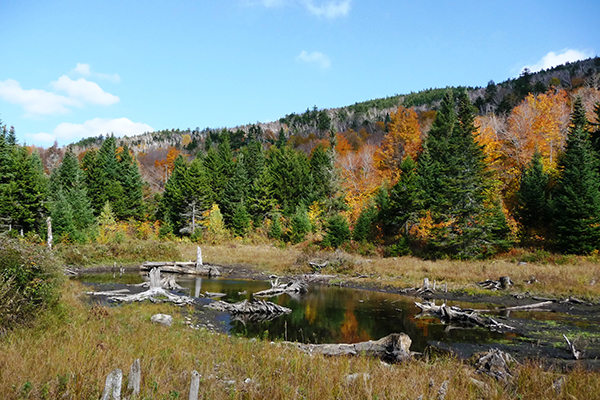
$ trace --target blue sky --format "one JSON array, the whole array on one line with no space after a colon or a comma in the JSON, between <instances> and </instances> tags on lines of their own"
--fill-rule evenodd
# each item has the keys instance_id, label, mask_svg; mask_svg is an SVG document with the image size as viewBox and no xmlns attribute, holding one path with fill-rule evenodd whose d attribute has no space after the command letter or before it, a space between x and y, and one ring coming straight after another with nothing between
<instances>
[{"instance_id":1,"label":"blue sky","mask_svg":"<svg viewBox=\"0 0 600 400\"><path fill-rule=\"evenodd\" d=\"M524 66L536 69L597 55L600 42L600 4L597 0L551 1L464 1L430 0L419 1L347 0L177 0L169 1L85 0L1 0L0 5L0 117L6 125L14 125L19 142L49 147L56 140L62 146L86 137L112 132L118 136L172 128L219 128L275 120L292 112L300 113L310 107L334 108L376 98L450 85L485 86L490 79L499 82L518 75Z\"/></svg>"}]
</instances>

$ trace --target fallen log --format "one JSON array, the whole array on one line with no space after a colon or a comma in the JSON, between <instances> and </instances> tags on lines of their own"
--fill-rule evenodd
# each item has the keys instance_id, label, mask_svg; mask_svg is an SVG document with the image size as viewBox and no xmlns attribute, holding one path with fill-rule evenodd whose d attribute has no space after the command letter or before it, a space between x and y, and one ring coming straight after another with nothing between
<instances>
[{"instance_id":1,"label":"fallen log","mask_svg":"<svg viewBox=\"0 0 600 400\"><path fill-rule=\"evenodd\" d=\"M263 300L255 299L249 300L251 301L245 300L235 303L228 303L224 301L217 301L207 304L205 307L216 310L228 312L232 314L272 314L281 315L291 313L292 310L274 303Z\"/></svg>"},{"instance_id":2,"label":"fallen log","mask_svg":"<svg viewBox=\"0 0 600 400\"><path fill-rule=\"evenodd\" d=\"M303 293L307 292L308 287L307 283L301 280L294 280L287 283L279 283L279 278L276 278L275 281L270 281L271 285L270 289L265 290L254 293L253 296L258 297L269 297L278 296L285 293Z\"/></svg>"},{"instance_id":3,"label":"fallen log","mask_svg":"<svg viewBox=\"0 0 600 400\"><path fill-rule=\"evenodd\" d=\"M504 277L500 277L497 281L488 279L488 280L481 282L478 283L480 286L486 289L493 290L505 290L509 288L513 283L509 276L502 276Z\"/></svg>"},{"instance_id":4,"label":"fallen log","mask_svg":"<svg viewBox=\"0 0 600 400\"><path fill-rule=\"evenodd\" d=\"M535 309L543 307L548 305L553 304L553 301L546 301L542 302L533 304L517 306L502 308L501 307L501 311L525 310L530 309Z\"/></svg>"},{"instance_id":5,"label":"fallen log","mask_svg":"<svg viewBox=\"0 0 600 400\"><path fill-rule=\"evenodd\" d=\"M196 262L178 262L174 261L170 262L147 262L142 263L140 267L142 271L150 270L154 268L160 268L161 272L166 272L182 274L200 275L215 276L221 276L221 271L219 267L206 264L196 264Z\"/></svg>"},{"instance_id":6,"label":"fallen log","mask_svg":"<svg viewBox=\"0 0 600 400\"><path fill-rule=\"evenodd\" d=\"M395 333L384 337L376 341L370 341L351 344L307 344L288 342L284 342L310 354L321 354L331 356L352 356L363 355L377 357L387 362L396 362L408 360L411 357L410 346L412 342L409 336L403 333Z\"/></svg>"},{"instance_id":7,"label":"fallen log","mask_svg":"<svg viewBox=\"0 0 600 400\"><path fill-rule=\"evenodd\" d=\"M480 357L475 363L476 373L481 374L485 374L505 383L513 376L510 370L510 365L516 362L512 356L498 349L491 349Z\"/></svg>"},{"instance_id":8,"label":"fallen log","mask_svg":"<svg viewBox=\"0 0 600 400\"><path fill-rule=\"evenodd\" d=\"M506 331L514 330L513 327L500 323L490 317L479 315L477 311L465 311L456 306L447 306L445 303L440 306L435 305L435 302L422 302L424 303L415 302L416 306L421 309L421 313L415 317L421 317L431 315L438 317L444 322L455 322L464 323L484 327L491 330L503 332Z\"/></svg>"},{"instance_id":9,"label":"fallen log","mask_svg":"<svg viewBox=\"0 0 600 400\"><path fill-rule=\"evenodd\" d=\"M563 336L566 341L570 351L575 360L578 360L581 356L581 352L577 350L576 349L573 342L570 342L568 338L563 333Z\"/></svg>"}]
</instances>

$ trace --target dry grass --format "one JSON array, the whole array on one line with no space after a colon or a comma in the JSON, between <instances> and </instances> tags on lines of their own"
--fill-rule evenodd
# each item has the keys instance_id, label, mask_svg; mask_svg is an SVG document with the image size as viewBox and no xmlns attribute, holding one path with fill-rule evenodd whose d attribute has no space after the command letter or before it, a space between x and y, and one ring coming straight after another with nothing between
<instances>
[{"instance_id":1,"label":"dry grass","mask_svg":"<svg viewBox=\"0 0 600 400\"><path fill-rule=\"evenodd\" d=\"M537 364L531 363L514 369L515 381L507 387L489 378L475 374L469 365L451 358L443 358L428 362L416 361L389 366L370 358L328 358L308 355L279 343L252 340L193 330L185 326L179 309L169 305L136 304L111 308L85 305L77 297L84 289L77 282L65 285L62 311L46 317L36 328L20 329L4 337L0 345L0 399L34 398L95 399L100 397L106 375L115 368L121 368L126 378L132 362L137 358L141 359L142 379L142 398L163 399L187 398L192 369L202 374L200 391L204 399L322 399L337 398L376 399L414 399L421 395L426 399L435 399L442 381L449 380L447 399L574 398L593 398L600 390L599 373L577 370L568 373L563 391L557 396L551 385L561 374L541 370ZM150 323L150 316L158 311L173 314L175 322L171 329ZM483 392L472 382L471 377L489 384L490 390ZM351 374L361 374L352 383L346 378Z\"/></svg>"},{"instance_id":2,"label":"dry grass","mask_svg":"<svg viewBox=\"0 0 600 400\"><path fill-rule=\"evenodd\" d=\"M312 271L308 264L308 260L342 260L325 268L322 272L338 274L348 279L354 279L358 274L371 276L366 279L360 279L359 282L401 288L421 286L424 278L448 284L448 290L464 290L470 293L490 293L479 288L476 283L488 279L497 279L502 276L510 276L515 284L513 291L528 291L534 294L560 296L575 296L590 300L600 299L600 262L590 258L570 256L569 257L549 256L533 262L519 263L520 259L526 258L526 254L514 252L492 260L468 261L444 260L431 261L410 257L385 258L376 256L369 258L358 255L325 253L307 247L297 246L280 249L270 244L250 245L233 242L221 245L202 245L203 259L207 262L218 264L238 265L243 264L252 266L261 271L284 274L306 273ZM185 259L196 259L196 244L180 243L179 248ZM533 275L538 282L531 284L526 283Z\"/></svg>"}]
</instances>

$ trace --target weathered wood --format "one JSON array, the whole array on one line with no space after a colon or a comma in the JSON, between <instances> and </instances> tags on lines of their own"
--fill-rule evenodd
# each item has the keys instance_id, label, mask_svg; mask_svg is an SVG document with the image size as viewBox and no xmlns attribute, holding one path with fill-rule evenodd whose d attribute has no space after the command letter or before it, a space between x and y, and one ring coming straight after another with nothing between
<instances>
[{"instance_id":1,"label":"weathered wood","mask_svg":"<svg viewBox=\"0 0 600 400\"><path fill-rule=\"evenodd\" d=\"M52 220L50 216L48 216L46 220L47 224L47 246L49 250L52 250L53 244L53 239L52 224Z\"/></svg>"},{"instance_id":2,"label":"weathered wood","mask_svg":"<svg viewBox=\"0 0 600 400\"><path fill-rule=\"evenodd\" d=\"M294 280L287 283L279 283L279 278L276 278L275 281L270 281L271 285L270 289L265 290L254 293L253 296L258 297L269 297L278 296L285 293L303 293L307 292L308 286L306 282L299 280Z\"/></svg>"},{"instance_id":3,"label":"weathered wood","mask_svg":"<svg viewBox=\"0 0 600 400\"><path fill-rule=\"evenodd\" d=\"M384 337L376 341L370 341L351 344L308 344L285 342L300 349L308 353L316 353L331 356L338 356L343 355L352 356L363 355L377 357L389 362L397 362L406 360L411 357L410 346L412 342L409 336L403 333L395 333Z\"/></svg>"},{"instance_id":4,"label":"weathered wood","mask_svg":"<svg viewBox=\"0 0 600 400\"><path fill-rule=\"evenodd\" d=\"M107 376L103 393L101 400L120 400L121 396L122 374L121 369L115 369Z\"/></svg>"},{"instance_id":5,"label":"weathered wood","mask_svg":"<svg viewBox=\"0 0 600 400\"><path fill-rule=\"evenodd\" d=\"M198 245L197 247L197 255L195 265L197 269L203 266L203 263L201 249Z\"/></svg>"},{"instance_id":6,"label":"weathered wood","mask_svg":"<svg viewBox=\"0 0 600 400\"><path fill-rule=\"evenodd\" d=\"M151 317L151 322L156 323L158 323L166 326L169 327L171 326L173 322L173 318L171 315L163 314L156 314Z\"/></svg>"},{"instance_id":7,"label":"weathered wood","mask_svg":"<svg viewBox=\"0 0 600 400\"><path fill-rule=\"evenodd\" d=\"M432 315L436 316L445 322L454 322L467 323L484 327L493 330L503 332L515 329L512 327L498 322L493 319L494 318L481 316L475 310L471 311L465 311L456 306L447 306L445 303L440 306L435 305L435 302L425 302L423 303L415 302L415 305L423 311L416 317L421 317L427 315Z\"/></svg>"},{"instance_id":8,"label":"weathered wood","mask_svg":"<svg viewBox=\"0 0 600 400\"><path fill-rule=\"evenodd\" d=\"M502 276L504 277L500 277L497 281L488 279L488 280L481 282L478 283L480 286L486 289L493 290L505 290L509 288L513 283L509 276Z\"/></svg>"},{"instance_id":9,"label":"weathered wood","mask_svg":"<svg viewBox=\"0 0 600 400\"><path fill-rule=\"evenodd\" d=\"M233 320L238 320L244 323L253 322L262 322L276 318L282 315L291 313L291 309L276 304L268 301L256 299L252 298L250 301L246 300L236 303L229 303L222 301L216 301L208 304L204 307L220 311L229 312L231 315Z\"/></svg>"},{"instance_id":10,"label":"weathered wood","mask_svg":"<svg viewBox=\"0 0 600 400\"><path fill-rule=\"evenodd\" d=\"M512 376L510 369L510 364L517 362L508 354L498 349L491 349L480 357L475 363L476 373L483 374L493 377L498 380L506 383Z\"/></svg>"},{"instance_id":11,"label":"weathered wood","mask_svg":"<svg viewBox=\"0 0 600 400\"><path fill-rule=\"evenodd\" d=\"M132 365L130 370L129 379L127 390L132 391L132 396L135 397L139 396L141 384L141 374L140 359L136 359Z\"/></svg>"},{"instance_id":12,"label":"weathered wood","mask_svg":"<svg viewBox=\"0 0 600 400\"><path fill-rule=\"evenodd\" d=\"M194 298L186 296L181 296L173 294L161 287L160 268L155 268L150 271L150 288L144 292L128 295L114 295L109 299L112 300L122 302L136 302L148 300L155 303L164 302L171 302L177 305L191 304L195 302Z\"/></svg>"},{"instance_id":13,"label":"weathered wood","mask_svg":"<svg viewBox=\"0 0 600 400\"><path fill-rule=\"evenodd\" d=\"M188 400L198 400L198 398L200 379L201 376L197 371L193 370L192 374L189 393Z\"/></svg>"},{"instance_id":14,"label":"weathered wood","mask_svg":"<svg viewBox=\"0 0 600 400\"><path fill-rule=\"evenodd\" d=\"M564 339L566 340L567 344L569 347L569 349L575 360L578 360L581 356L581 352L575 349L574 343L570 342L568 338L563 334Z\"/></svg>"},{"instance_id":15,"label":"weathered wood","mask_svg":"<svg viewBox=\"0 0 600 400\"><path fill-rule=\"evenodd\" d=\"M197 275L217 276L221 276L221 270L216 266L212 266L207 264L199 265L197 266L195 262L144 262L140 267L141 270L150 270L153 268L160 268L162 272Z\"/></svg>"},{"instance_id":16,"label":"weathered wood","mask_svg":"<svg viewBox=\"0 0 600 400\"><path fill-rule=\"evenodd\" d=\"M553 304L553 301L546 301L542 302L533 304L517 306L503 308L500 310L505 311L521 310L530 309L534 309L543 307L548 305Z\"/></svg>"}]
</instances>

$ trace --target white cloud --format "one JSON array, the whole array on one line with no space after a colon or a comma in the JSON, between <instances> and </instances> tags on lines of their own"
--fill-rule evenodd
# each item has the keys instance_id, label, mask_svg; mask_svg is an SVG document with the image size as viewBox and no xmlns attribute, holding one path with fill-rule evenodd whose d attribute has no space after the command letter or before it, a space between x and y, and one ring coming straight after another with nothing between
<instances>
[{"instance_id":1,"label":"white cloud","mask_svg":"<svg viewBox=\"0 0 600 400\"><path fill-rule=\"evenodd\" d=\"M324 17L329 19L333 19L339 17L345 16L349 14L351 7L351 0L335 0L329 1L323 4L316 5L313 0L303 0L303 3L309 12L318 17Z\"/></svg>"},{"instance_id":2,"label":"white cloud","mask_svg":"<svg viewBox=\"0 0 600 400\"><path fill-rule=\"evenodd\" d=\"M51 83L51 86L58 91L64 91L72 98L76 99L88 104L105 105L105 106L114 104L120 101L119 97L113 95L102 90L99 85L95 83L82 78L75 81L63 74L57 81Z\"/></svg>"},{"instance_id":3,"label":"white cloud","mask_svg":"<svg viewBox=\"0 0 600 400\"><path fill-rule=\"evenodd\" d=\"M56 140L62 143L69 143L84 138L110 134L112 133L116 136L120 137L125 136L131 136L153 131L153 128L146 124L133 122L127 118L109 119L95 118L82 124L66 123L61 123L55 128L52 134L42 132L35 134L25 134L26 139L31 140L34 144L43 143L52 143Z\"/></svg>"},{"instance_id":4,"label":"white cloud","mask_svg":"<svg viewBox=\"0 0 600 400\"><path fill-rule=\"evenodd\" d=\"M38 89L31 89L27 90L23 89L17 81L8 78L6 81L0 81L0 98L10 103L19 105L23 107L27 115L49 115L64 114L70 111L68 106L81 106L81 104L75 99Z\"/></svg>"},{"instance_id":5,"label":"white cloud","mask_svg":"<svg viewBox=\"0 0 600 400\"><path fill-rule=\"evenodd\" d=\"M589 51L583 51L571 49L566 49L559 53L550 52L541 59L536 63L532 65L526 65L521 69L528 68L532 72L536 72L542 69L546 69L554 67L563 64L567 62L573 62L579 60L586 59L595 55Z\"/></svg>"},{"instance_id":6,"label":"white cloud","mask_svg":"<svg viewBox=\"0 0 600 400\"><path fill-rule=\"evenodd\" d=\"M76 68L71 71L74 73L79 74L83 76L89 76L91 73L91 69L89 64L77 63Z\"/></svg>"},{"instance_id":7,"label":"white cloud","mask_svg":"<svg viewBox=\"0 0 600 400\"><path fill-rule=\"evenodd\" d=\"M322 69L328 69L331 65L330 59L324 54L319 52L315 52L309 53L306 51L302 51L297 57L297 59L303 62L311 64L315 64Z\"/></svg>"},{"instance_id":8,"label":"white cloud","mask_svg":"<svg viewBox=\"0 0 600 400\"><path fill-rule=\"evenodd\" d=\"M120 83L120 76L115 73L111 74L92 72L91 68L89 64L81 63L77 63L76 67L71 71L71 74L80 75L80 76L97 78L115 83Z\"/></svg>"}]
</instances>

